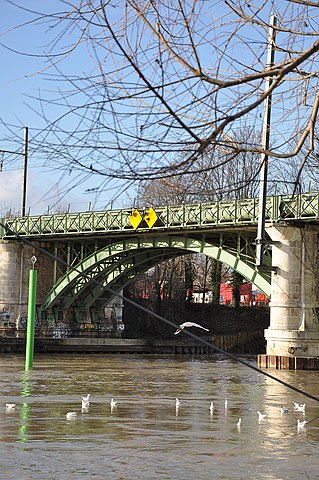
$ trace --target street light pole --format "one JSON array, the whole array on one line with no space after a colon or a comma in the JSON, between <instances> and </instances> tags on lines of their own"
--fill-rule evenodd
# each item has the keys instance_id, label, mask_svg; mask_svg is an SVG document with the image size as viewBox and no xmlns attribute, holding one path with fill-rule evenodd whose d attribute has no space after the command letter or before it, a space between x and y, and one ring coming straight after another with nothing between
<instances>
[{"instance_id":1,"label":"street light pole","mask_svg":"<svg viewBox=\"0 0 319 480\"><path fill-rule=\"evenodd\" d=\"M258 221L256 244L256 266L262 266L263 264L264 244L266 239L265 234L266 199L267 187L268 165L268 155L264 153L261 156L261 168L260 175L259 198ZM262 149L269 150L270 125L271 113L272 93L269 93L265 100L264 107L264 115L262 137ZM268 37L268 47L266 68L269 68L274 65L274 52L276 32L274 28L277 24L277 18L271 14ZM270 89L272 82L272 77L267 77L266 80L265 91Z\"/></svg>"}]
</instances>

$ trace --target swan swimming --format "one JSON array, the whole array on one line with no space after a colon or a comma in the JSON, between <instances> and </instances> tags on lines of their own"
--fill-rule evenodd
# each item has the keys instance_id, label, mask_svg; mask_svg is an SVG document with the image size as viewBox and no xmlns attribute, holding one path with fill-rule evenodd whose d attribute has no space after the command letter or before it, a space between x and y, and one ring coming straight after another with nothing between
<instances>
[{"instance_id":1,"label":"swan swimming","mask_svg":"<svg viewBox=\"0 0 319 480\"><path fill-rule=\"evenodd\" d=\"M204 330L208 331L210 330L198 324L193 322L184 322L183 324L179 325L179 328L173 333L176 335L181 332L184 328L196 327Z\"/></svg>"}]
</instances>

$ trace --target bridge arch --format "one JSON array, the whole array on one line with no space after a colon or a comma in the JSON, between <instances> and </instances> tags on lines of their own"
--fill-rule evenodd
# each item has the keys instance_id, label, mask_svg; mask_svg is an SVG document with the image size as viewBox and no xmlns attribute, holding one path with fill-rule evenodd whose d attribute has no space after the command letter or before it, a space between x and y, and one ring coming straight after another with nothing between
<instances>
[{"instance_id":1,"label":"bridge arch","mask_svg":"<svg viewBox=\"0 0 319 480\"><path fill-rule=\"evenodd\" d=\"M255 265L254 258L243 255L224 245L216 245L206 240L179 236L156 236L144 238L137 237L115 242L104 247L85 258L73 269L66 272L58 281L44 299L42 305L42 311L51 308L59 302L59 311L68 308L77 300L81 309L88 308L94 304L96 309L101 309L105 306L127 285L131 282L134 277L146 271L160 262L171 258L189 253L201 253L228 265L259 288L266 296L270 297L271 286L269 273L259 271Z\"/></svg>"}]
</instances>

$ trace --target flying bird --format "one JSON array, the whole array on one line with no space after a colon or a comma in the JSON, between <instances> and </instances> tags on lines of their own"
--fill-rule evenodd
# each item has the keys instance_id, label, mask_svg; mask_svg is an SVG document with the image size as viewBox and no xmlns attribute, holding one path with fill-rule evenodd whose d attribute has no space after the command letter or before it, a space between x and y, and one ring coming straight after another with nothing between
<instances>
[{"instance_id":1,"label":"flying bird","mask_svg":"<svg viewBox=\"0 0 319 480\"><path fill-rule=\"evenodd\" d=\"M14 410L16 406L16 404L12 403L6 403L6 410Z\"/></svg>"},{"instance_id":2,"label":"flying bird","mask_svg":"<svg viewBox=\"0 0 319 480\"><path fill-rule=\"evenodd\" d=\"M184 322L183 324L179 325L179 328L173 333L176 335L181 332L184 328L196 327L204 330L208 331L210 330L196 323L192 322Z\"/></svg>"}]
</instances>

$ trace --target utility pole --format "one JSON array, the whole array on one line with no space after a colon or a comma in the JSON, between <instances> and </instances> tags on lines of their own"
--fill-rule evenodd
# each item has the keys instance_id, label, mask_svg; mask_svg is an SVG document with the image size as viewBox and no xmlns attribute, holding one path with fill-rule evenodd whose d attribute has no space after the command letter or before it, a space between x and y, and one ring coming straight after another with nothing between
<instances>
[{"instance_id":1,"label":"utility pole","mask_svg":"<svg viewBox=\"0 0 319 480\"><path fill-rule=\"evenodd\" d=\"M3 169L4 157L3 159L5 153L16 155L23 155L22 176L22 187L21 210L21 216L25 216L26 210L26 203L27 181L28 158L28 157L28 127L24 127L24 152L22 153L8 150L4 150L0 149L0 173Z\"/></svg>"},{"instance_id":2,"label":"utility pole","mask_svg":"<svg viewBox=\"0 0 319 480\"><path fill-rule=\"evenodd\" d=\"M26 212L26 199L27 183L27 179L28 157L28 127L25 127L24 132L24 149L23 160L22 181L22 189L21 210L21 216L25 216Z\"/></svg>"},{"instance_id":3,"label":"utility pole","mask_svg":"<svg viewBox=\"0 0 319 480\"><path fill-rule=\"evenodd\" d=\"M262 152L261 157L261 165L259 191L259 198L258 221L256 244L256 264L258 267L263 266L264 245L266 240L265 229L266 203L267 186L268 166L268 155ZM262 136L262 149L267 150L269 149L270 126L271 114L272 92L266 98L264 102L264 114ZM270 20L268 38L268 47L266 68L271 68L274 64L274 52L276 32L275 27L277 24L277 18L273 15L271 15ZM265 91L269 90L273 81L271 77L266 77Z\"/></svg>"}]
</instances>

